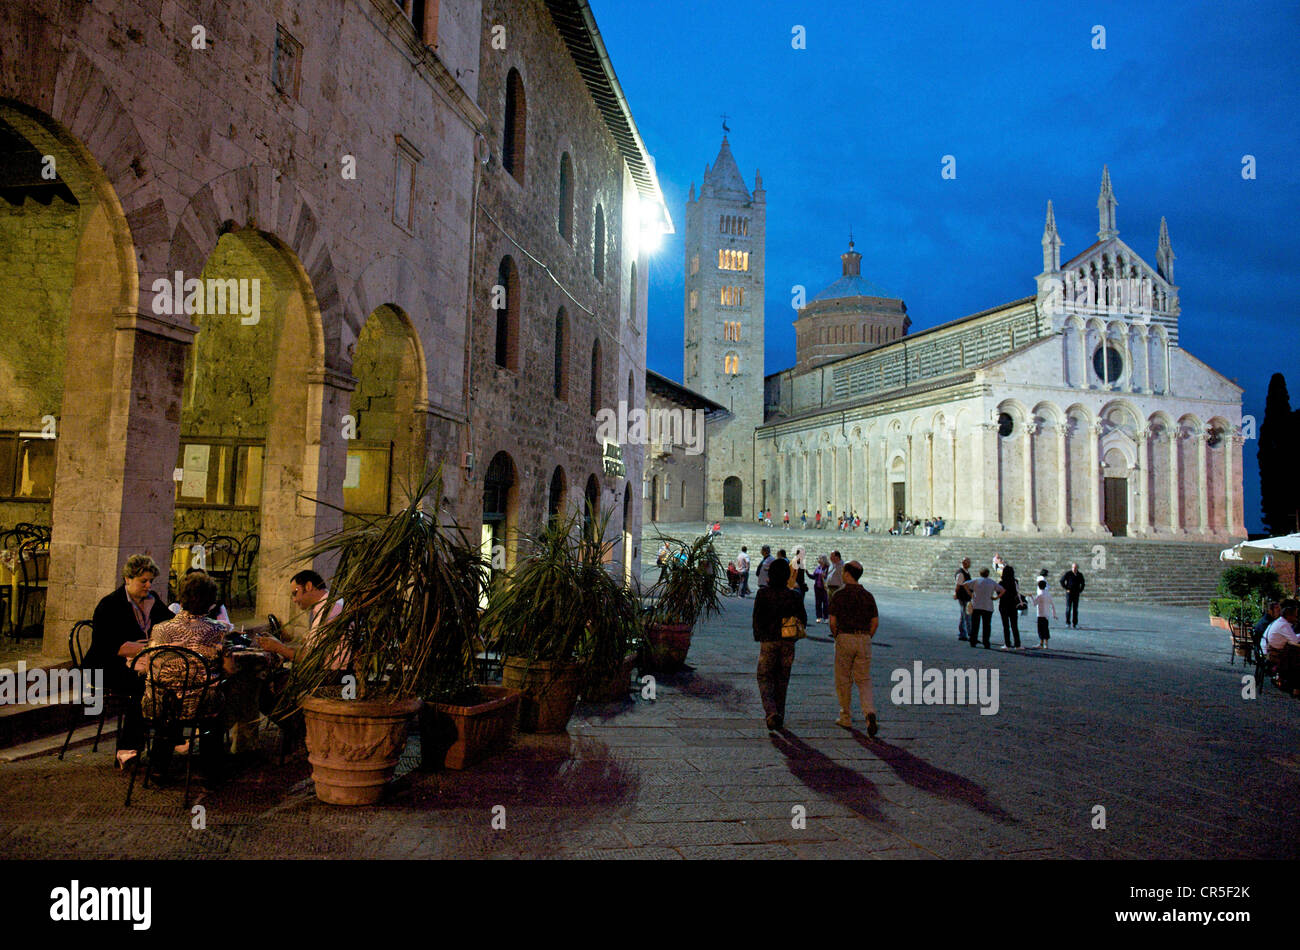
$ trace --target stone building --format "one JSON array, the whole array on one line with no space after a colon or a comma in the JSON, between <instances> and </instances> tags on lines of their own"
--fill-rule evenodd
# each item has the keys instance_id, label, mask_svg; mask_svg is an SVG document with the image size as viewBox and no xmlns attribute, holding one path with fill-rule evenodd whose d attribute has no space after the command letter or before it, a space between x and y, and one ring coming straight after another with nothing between
<instances>
[{"instance_id":1,"label":"stone building","mask_svg":"<svg viewBox=\"0 0 1300 950\"><path fill-rule=\"evenodd\" d=\"M694 522L704 520L710 433L729 418L730 414L724 407L652 371L646 370L647 451L643 481L644 515L647 522Z\"/></svg>"},{"instance_id":2,"label":"stone building","mask_svg":"<svg viewBox=\"0 0 1300 950\"><path fill-rule=\"evenodd\" d=\"M1098 202L1100 226L1096 242L1062 265L1061 242L1049 201L1036 294L876 346L861 353L818 365L801 350L801 365L765 379L765 422L755 432L761 486L772 507L812 511L827 504L866 517L873 531L888 531L900 517L943 517L950 533L973 535L1125 536L1223 541L1243 537L1241 388L1178 346L1179 299L1167 226L1161 220L1153 268L1117 236L1115 195L1106 169Z\"/></svg>"},{"instance_id":3,"label":"stone building","mask_svg":"<svg viewBox=\"0 0 1300 950\"><path fill-rule=\"evenodd\" d=\"M52 526L44 650L62 654L69 626L118 583L124 558L140 551L169 562L174 534L187 529L262 539L255 575L258 612L290 613L285 564L312 538L341 523L339 510L388 511L427 462L446 461L448 515L477 535L491 493L505 494L504 513L522 528L544 516L551 467L566 466L562 498L580 497L600 463L588 405L620 397L644 375L644 292L635 277L636 234L670 227L653 171L585 3L374 0L303 5L287 3L63 4L16 0L0 8L0 400L0 526L28 520ZM604 506L618 508L610 530L636 529L640 502L624 504L626 480L605 478L594 486ZM551 397L552 333L560 306L567 308L566 401ZM557 241L558 173L568 152L572 237L566 259ZM511 258L505 308L494 312L489 294L505 258ZM596 212L604 214L605 274L592 272ZM499 313L505 313L507 368L492 375ZM512 485L491 481L494 457L512 452ZM554 278L578 299L566 303L540 288Z\"/></svg>"},{"instance_id":4,"label":"stone building","mask_svg":"<svg viewBox=\"0 0 1300 950\"><path fill-rule=\"evenodd\" d=\"M762 501L753 488L757 482L752 433L762 422L764 363L764 296L766 200L761 174L756 172L754 193L749 192L725 137L712 168L706 167L698 198L692 182L688 199L684 234L686 263L684 385L727 408L732 417L712 430L706 506L712 517L753 517Z\"/></svg>"}]
</instances>

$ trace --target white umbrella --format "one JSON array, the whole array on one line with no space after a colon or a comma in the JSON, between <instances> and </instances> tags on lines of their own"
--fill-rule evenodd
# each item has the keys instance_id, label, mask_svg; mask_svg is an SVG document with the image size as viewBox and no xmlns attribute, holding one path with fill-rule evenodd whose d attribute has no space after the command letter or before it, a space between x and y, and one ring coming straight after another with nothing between
<instances>
[{"instance_id":1,"label":"white umbrella","mask_svg":"<svg viewBox=\"0 0 1300 950\"><path fill-rule=\"evenodd\" d=\"M1287 535L1253 541L1242 542L1235 549L1243 559L1258 563L1269 557L1279 554L1290 554L1293 558L1297 578L1300 578L1300 532Z\"/></svg>"}]
</instances>

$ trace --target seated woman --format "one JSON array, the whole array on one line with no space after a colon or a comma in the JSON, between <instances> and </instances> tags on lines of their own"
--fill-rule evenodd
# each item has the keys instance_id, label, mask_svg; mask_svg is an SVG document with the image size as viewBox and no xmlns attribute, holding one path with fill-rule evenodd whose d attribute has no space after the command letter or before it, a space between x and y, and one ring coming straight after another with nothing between
<instances>
[{"instance_id":1,"label":"seated woman","mask_svg":"<svg viewBox=\"0 0 1300 950\"><path fill-rule=\"evenodd\" d=\"M224 649L225 626L206 616L216 602L219 590L215 581L203 571L194 571L186 575L179 584L178 595L181 610L175 617L153 627L148 647L175 646L195 651L207 661L204 668L196 669L177 660L153 666L156 683L162 688L187 689L185 707L178 714L189 719L200 713L199 704L202 684L219 672ZM142 708L146 715L153 716L160 712L162 696L155 694L155 682L148 682L143 693ZM158 763L161 771L165 771L167 750L180 739L178 734L166 737L154 754L163 760ZM214 683L207 691L204 711L213 711L221 702ZM133 662L138 673L145 674L147 662L137 657ZM187 746L177 746L177 751L184 751Z\"/></svg>"},{"instance_id":2,"label":"seated woman","mask_svg":"<svg viewBox=\"0 0 1300 950\"><path fill-rule=\"evenodd\" d=\"M143 649L154 625L170 620L172 616L160 599L150 589L159 572L158 565L148 555L132 555L123 567L124 583L101 600L94 610L92 642L84 658L84 668L102 670L105 687L123 699L125 707L122 727L117 736L117 766L121 768L139 753L143 735L139 702L143 689L143 679L127 667L127 662Z\"/></svg>"},{"instance_id":3,"label":"seated woman","mask_svg":"<svg viewBox=\"0 0 1300 950\"><path fill-rule=\"evenodd\" d=\"M737 570L734 562L729 562L726 569L730 590L733 594L739 591L741 576L740 572Z\"/></svg>"},{"instance_id":4,"label":"seated woman","mask_svg":"<svg viewBox=\"0 0 1300 950\"><path fill-rule=\"evenodd\" d=\"M219 602L215 602L211 608L204 615L209 619L221 624L226 632L232 631L235 627L230 620L226 606ZM183 608L179 601L170 604L168 608L173 615L179 614ZM201 569L191 567L185 573L185 577L198 573L203 573Z\"/></svg>"}]
</instances>

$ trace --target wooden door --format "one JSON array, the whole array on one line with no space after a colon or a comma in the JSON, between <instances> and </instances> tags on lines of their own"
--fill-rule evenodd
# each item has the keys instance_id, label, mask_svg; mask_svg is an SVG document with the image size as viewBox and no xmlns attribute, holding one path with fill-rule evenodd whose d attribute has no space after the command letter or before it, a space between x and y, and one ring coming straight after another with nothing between
<instances>
[{"instance_id":1,"label":"wooden door","mask_svg":"<svg viewBox=\"0 0 1300 950\"><path fill-rule=\"evenodd\" d=\"M1128 515L1128 493L1127 478L1105 477L1104 482L1104 517L1105 523L1113 536L1118 537L1126 536Z\"/></svg>"}]
</instances>

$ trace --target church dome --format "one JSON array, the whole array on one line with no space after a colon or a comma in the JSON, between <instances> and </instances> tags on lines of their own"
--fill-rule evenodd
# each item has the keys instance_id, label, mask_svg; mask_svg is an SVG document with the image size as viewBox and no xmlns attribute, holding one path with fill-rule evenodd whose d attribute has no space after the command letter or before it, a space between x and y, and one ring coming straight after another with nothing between
<instances>
[{"instance_id":1,"label":"church dome","mask_svg":"<svg viewBox=\"0 0 1300 950\"><path fill-rule=\"evenodd\" d=\"M860 264L862 255L854 250L854 242L850 240L849 249L842 257L843 275L812 298L813 302L855 297L875 297L893 299L892 295L860 275Z\"/></svg>"}]
</instances>

